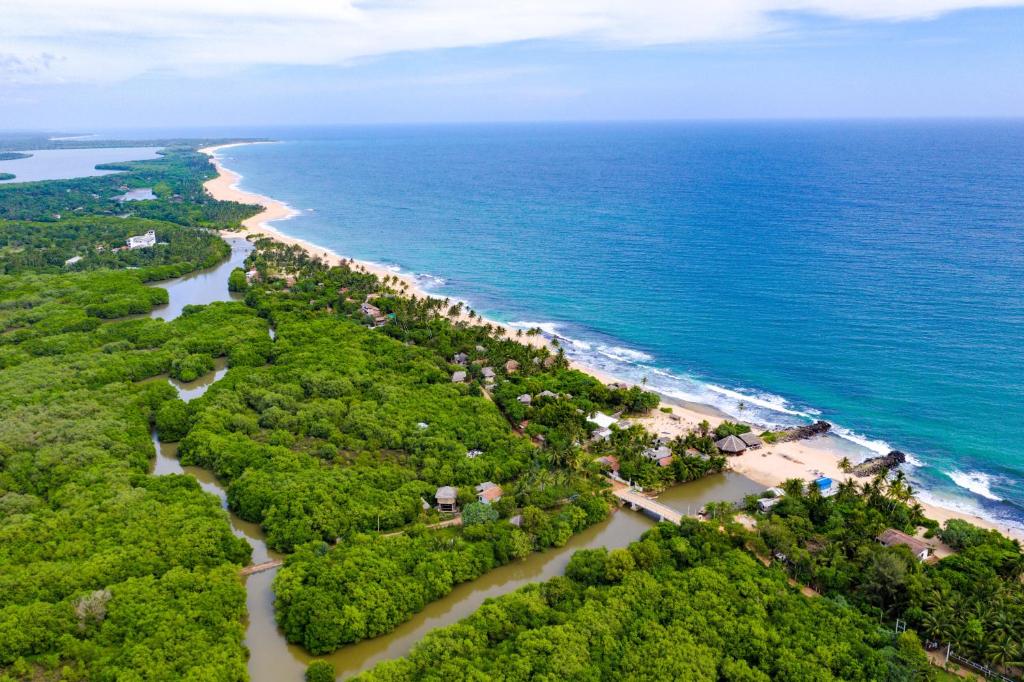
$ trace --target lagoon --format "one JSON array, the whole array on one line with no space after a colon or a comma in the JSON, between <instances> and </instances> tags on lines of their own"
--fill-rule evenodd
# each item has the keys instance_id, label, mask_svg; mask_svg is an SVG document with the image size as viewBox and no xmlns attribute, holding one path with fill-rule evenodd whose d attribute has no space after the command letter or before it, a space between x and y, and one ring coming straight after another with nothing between
<instances>
[{"instance_id":1,"label":"lagoon","mask_svg":"<svg viewBox=\"0 0 1024 682\"><path fill-rule=\"evenodd\" d=\"M27 158L4 161L0 161L0 173L10 173L16 176L13 180L4 181L14 183L105 175L118 172L109 170L99 170L95 167L100 164L153 159L158 158L159 147L129 147L125 148L98 148L76 149L34 150L25 152L33 155Z\"/></svg>"}]
</instances>

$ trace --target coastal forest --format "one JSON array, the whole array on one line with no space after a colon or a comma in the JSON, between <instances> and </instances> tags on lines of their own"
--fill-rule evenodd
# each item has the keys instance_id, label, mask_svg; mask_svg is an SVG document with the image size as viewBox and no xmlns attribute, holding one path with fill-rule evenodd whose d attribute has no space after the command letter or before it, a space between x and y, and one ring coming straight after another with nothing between
<instances>
[{"instance_id":1,"label":"coastal forest","mask_svg":"<svg viewBox=\"0 0 1024 682\"><path fill-rule=\"evenodd\" d=\"M148 314L169 299L160 283L223 261L231 250L216 230L236 228L259 207L213 200L201 186L216 173L197 141L167 140L160 159L117 165L120 173L98 177L0 186L0 666L0 680L247 680L245 581L239 571L251 563L251 547L231 531L226 510L188 474L153 475L154 441L177 444L181 463L209 469L226 489L227 508L263 529L269 547L286 555L274 581L275 615L286 639L317 655L390 632L459 584L554 546L608 517L616 504L599 458L615 458L622 474L654 491L721 471L729 466L706 426L665 444L631 420L657 407L658 397L640 388L609 385L571 367L557 343L540 344L487 323L458 302L411 296L398 278L378 278L351 262L332 267L299 248L261 238L227 283L243 300L188 307L167 322ZM900 478L881 478L826 498L794 480L767 514L751 498L743 509L711 504L708 520L658 525L626 549L577 551L563 576L489 601L470 618L427 635L409 654L364 673L365 680L463 679L926 680L933 677L922 643L945 642L1012 675L1022 666L1024 564L1017 543L958 521L939 526L923 517ZM911 532L922 525L954 551L937 562L922 565L903 548L882 548L873 538L887 526ZM219 359L230 369L203 394L185 402L167 379L192 381L211 372ZM590 417L600 411L622 419L601 439ZM126 238L153 230L157 237L150 248L124 249ZM150 188L155 199L122 203L120 194ZM333 679L330 666L319 662L309 675ZM659 446L672 454L667 466L649 456ZM439 510L449 488L458 513Z\"/></svg>"}]
</instances>

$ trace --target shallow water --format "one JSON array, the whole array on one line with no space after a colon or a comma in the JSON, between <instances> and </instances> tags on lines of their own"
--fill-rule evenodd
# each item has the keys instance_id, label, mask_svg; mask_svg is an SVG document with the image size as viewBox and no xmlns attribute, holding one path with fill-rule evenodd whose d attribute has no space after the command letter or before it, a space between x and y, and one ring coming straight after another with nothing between
<instances>
[{"instance_id":1,"label":"shallow water","mask_svg":"<svg viewBox=\"0 0 1024 682\"><path fill-rule=\"evenodd\" d=\"M113 174L119 171L98 170L94 167L99 164L159 158L157 154L159 147L132 147L128 148L106 148L47 150L26 151L33 155L27 158L5 161L0 161L0 173L14 173L16 178L5 182L24 182L63 179Z\"/></svg>"}]
</instances>

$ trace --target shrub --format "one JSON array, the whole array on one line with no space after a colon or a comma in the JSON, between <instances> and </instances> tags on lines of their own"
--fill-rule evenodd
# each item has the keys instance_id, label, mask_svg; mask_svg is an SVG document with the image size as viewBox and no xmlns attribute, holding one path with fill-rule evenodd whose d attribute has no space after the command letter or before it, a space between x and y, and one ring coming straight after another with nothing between
<instances>
[{"instance_id":1,"label":"shrub","mask_svg":"<svg viewBox=\"0 0 1024 682\"><path fill-rule=\"evenodd\" d=\"M488 504L477 502L468 504L464 507L462 515L463 525L470 526L496 521L498 520L499 516L498 510Z\"/></svg>"},{"instance_id":2,"label":"shrub","mask_svg":"<svg viewBox=\"0 0 1024 682\"><path fill-rule=\"evenodd\" d=\"M305 674L305 682L334 682L336 675L335 666L328 661L322 660L315 660L308 665Z\"/></svg>"}]
</instances>

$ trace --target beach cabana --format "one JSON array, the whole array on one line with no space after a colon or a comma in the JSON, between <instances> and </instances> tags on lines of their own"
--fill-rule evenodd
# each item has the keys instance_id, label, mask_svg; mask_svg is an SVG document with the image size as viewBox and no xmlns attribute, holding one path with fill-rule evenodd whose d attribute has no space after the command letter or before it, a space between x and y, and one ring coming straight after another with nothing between
<instances>
[{"instance_id":1,"label":"beach cabana","mask_svg":"<svg viewBox=\"0 0 1024 682\"><path fill-rule=\"evenodd\" d=\"M453 383L461 383L466 381L467 375L466 371L457 371L452 374L451 379Z\"/></svg>"},{"instance_id":2,"label":"beach cabana","mask_svg":"<svg viewBox=\"0 0 1024 682\"><path fill-rule=\"evenodd\" d=\"M760 437L752 432L747 432L738 436L749 449L755 449L762 446L763 443Z\"/></svg>"},{"instance_id":3,"label":"beach cabana","mask_svg":"<svg viewBox=\"0 0 1024 682\"><path fill-rule=\"evenodd\" d=\"M437 507L440 512L451 513L457 512L458 508L457 501L457 488L450 486L443 486L438 488L435 494L435 498L437 502Z\"/></svg>"},{"instance_id":4,"label":"beach cabana","mask_svg":"<svg viewBox=\"0 0 1024 682\"><path fill-rule=\"evenodd\" d=\"M722 452L729 455L737 455L742 453L747 449L747 445L738 436L730 435L715 442L718 449Z\"/></svg>"},{"instance_id":5,"label":"beach cabana","mask_svg":"<svg viewBox=\"0 0 1024 682\"><path fill-rule=\"evenodd\" d=\"M817 487L822 496L828 497L836 493L837 490L832 479L827 477L820 477L815 479L812 484Z\"/></svg>"}]
</instances>

